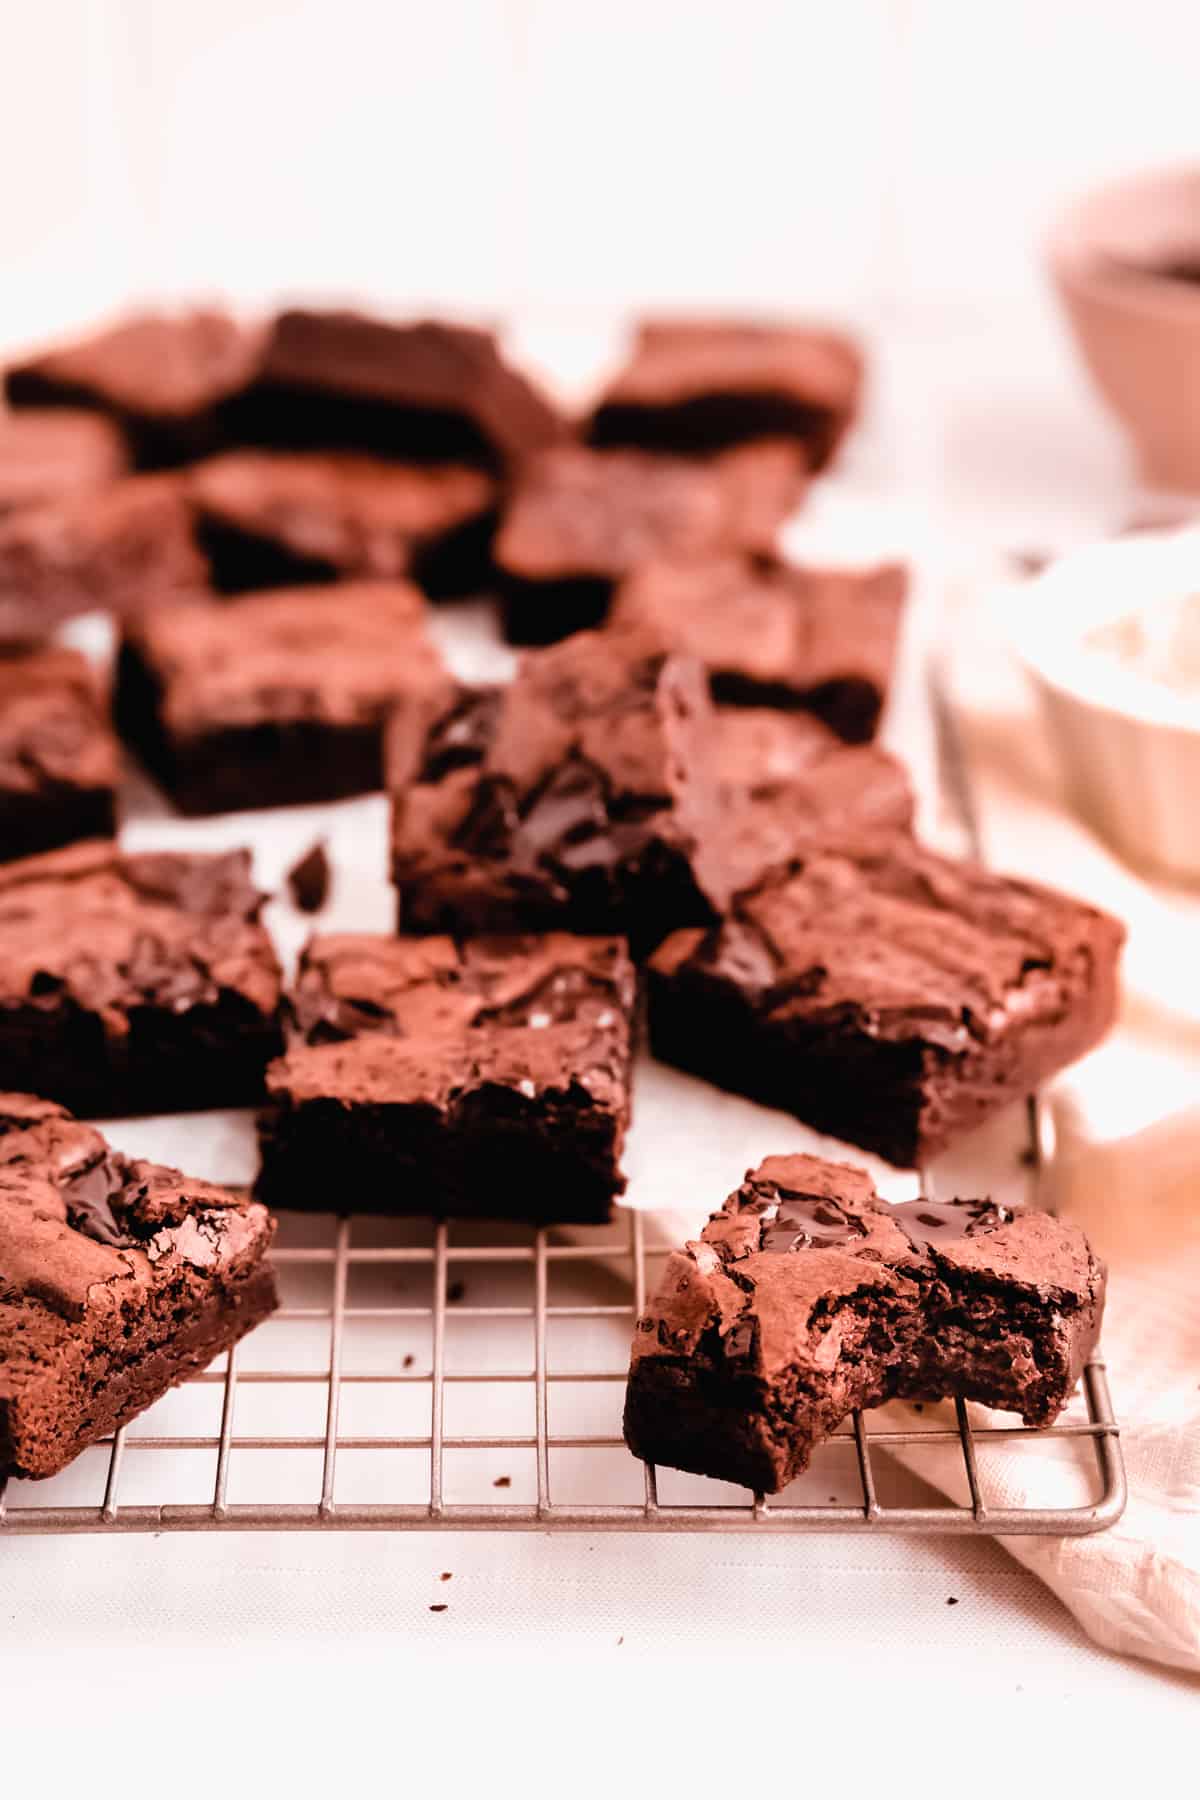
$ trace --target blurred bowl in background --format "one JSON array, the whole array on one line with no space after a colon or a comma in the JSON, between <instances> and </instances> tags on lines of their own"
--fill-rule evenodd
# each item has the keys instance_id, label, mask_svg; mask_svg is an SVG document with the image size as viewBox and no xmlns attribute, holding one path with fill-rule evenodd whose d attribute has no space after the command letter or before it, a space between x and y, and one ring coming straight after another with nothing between
<instances>
[{"instance_id":1,"label":"blurred bowl in background","mask_svg":"<svg viewBox=\"0 0 1200 1800\"><path fill-rule=\"evenodd\" d=\"M1059 220L1048 241L1050 272L1084 358L1102 394L1133 439L1142 475L1151 485L1200 492L1200 166L1144 173L1109 185L1076 202Z\"/></svg>"},{"instance_id":2,"label":"blurred bowl in background","mask_svg":"<svg viewBox=\"0 0 1200 1800\"><path fill-rule=\"evenodd\" d=\"M1085 818L1123 857L1147 871L1177 880L1200 880L1200 525L1168 532L1144 532L1074 551L1050 565L1043 574L1003 593L1004 627L1036 691L1074 801Z\"/></svg>"}]
</instances>

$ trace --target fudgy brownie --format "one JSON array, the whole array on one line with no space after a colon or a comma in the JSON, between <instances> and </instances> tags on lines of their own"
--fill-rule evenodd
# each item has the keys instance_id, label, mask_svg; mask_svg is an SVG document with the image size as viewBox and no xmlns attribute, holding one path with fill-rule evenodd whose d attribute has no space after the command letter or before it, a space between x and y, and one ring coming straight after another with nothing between
<instances>
[{"instance_id":1,"label":"fudgy brownie","mask_svg":"<svg viewBox=\"0 0 1200 1800\"><path fill-rule=\"evenodd\" d=\"M636 446L663 451L703 454L762 437L791 437L799 441L813 470L827 466L860 407L864 359L855 342L841 333L809 327L744 322L664 319L643 324L629 361L602 397L590 421L589 436L596 444Z\"/></svg>"},{"instance_id":2,"label":"fudgy brownie","mask_svg":"<svg viewBox=\"0 0 1200 1800\"><path fill-rule=\"evenodd\" d=\"M662 556L716 554L741 549L767 553L773 546L780 526L802 498L807 477L802 461L791 445L767 443L732 452L705 463L632 451L598 451L575 445L553 448L532 459L519 474L492 547L504 606L506 635L515 644L544 644L604 623L616 585L642 562Z\"/></svg>"},{"instance_id":3,"label":"fudgy brownie","mask_svg":"<svg viewBox=\"0 0 1200 1800\"><path fill-rule=\"evenodd\" d=\"M53 1104L22 1094L0 1094L0 1477L47 1477L139 1414L173 1386L203 1369L276 1307L275 1285L267 1257L274 1225L263 1206L160 1165L129 1159L109 1148L102 1135Z\"/></svg>"},{"instance_id":4,"label":"fudgy brownie","mask_svg":"<svg viewBox=\"0 0 1200 1800\"><path fill-rule=\"evenodd\" d=\"M497 503L497 483L486 471L461 465L403 464L346 452L280 452L231 451L196 467L190 485L200 540L208 556L215 587L226 592L359 576L390 578L409 574L435 598L475 592L487 582Z\"/></svg>"},{"instance_id":5,"label":"fudgy brownie","mask_svg":"<svg viewBox=\"0 0 1200 1800\"><path fill-rule=\"evenodd\" d=\"M0 866L0 1088L17 1087L35 1075L42 1093L88 1117L247 1105L261 1096L264 1067L281 1045L277 1016L282 977L271 942L258 917L262 898L251 882L249 852L123 854L112 844L89 842Z\"/></svg>"},{"instance_id":6,"label":"fudgy brownie","mask_svg":"<svg viewBox=\"0 0 1200 1800\"><path fill-rule=\"evenodd\" d=\"M733 891L755 886L773 871L788 865L801 850L829 840L868 832L912 829L914 798L905 769L897 759L873 745L848 745L810 714L780 712L767 708L717 707L712 742L727 806L720 827L725 851L733 867Z\"/></svg>"},{"instance_id":7,"label":"fudgy brownie","mask_svg":"<svg viewBox=\"0 0 1200 1800\"><path fill-rule=\"evenodd\" d=\"M269 1107L261 1120L262 1170L256 1192L270 1204L322 1210L342 1209L601 1222L625 1184L619 1164L630 1104L631 1025L636 985L633 966L621 940L552 933L540 937L480 938L457 944L448 938L400 939L348 934L315 938L306 948L289 1006L292 1047L268 1072Z\"/></svg>"},{"instance_id":8,"label":"fudgy brownie","mask_svg":"<svg viewBox=\"0 0 1200 1800\"><path fill-rule=\"evenodd\" d=\"M525 656L509 688L461 694L430 725L414 715L394 720L389 739L388 785L393 797L393 872L402 930L458 932L564 928L580 932L631 932L641 945L656 942L678 922L711 920L729 898L730 876L716 821L721 799L711 744L712 711L699 663L669 654L640 634L580 634L561 645Z\"/></svg>"},{"instance_id":9,"label":"fudgy brownie","mask_svg":"<svg viewBox=\"0 0 1200 1800\"><path fill-rule=\"evenodd\" d=\"M169 467L220 447L220 404L248 381L256 356L257 336L220 311L198 310L175 315L147 314L127 318L80 341L56 347L6 369L4 389L12 406L65 406L99 409L123 429L140 468Z\"/></svg>"},{"instance_id":10,"label":"fudgy brownie","mask_svg":"<svg viewBox=\"0 0 1200 1800\"><path fill-rule=\"evenodd\" d=\"M294 448L347 448L417 460L462 461L499 469L562 436L563 425L551 405L524 376L504 361L492 332L431 321L397 324L351 312L289 310L273 321L253 382L228 410L228 426L236 440Z\"/></svg>"},{"instance_id":11,"label":"fudgy brownie","mask_svg":"<svg viewBox=\"0 0 1200 1800\"><path fill-rule=\"evenodd\" d=\"M648 974L650 1038L654 1054L906 1167L920 1162L1096 1045L1114 1018L1122 926L1103 912L1041 886L993 875L970 863L937 856L904 837L884 837L800 853L780 875L738 896L717 927L676 932L651 957Z\"/></svg>"},{"instance_id":12,"label":"fudgy brownie","mask_svg":"<svg viewBox=\"0 0 1200 1800\"><path fill-rule=\"evenodd\" d=\"M122 437L107 420L83 411L48 409L0 415L0 518L22 507L85 493L114 480L126 472L127 460Z\"/></svg>"},{"instance_id":13,"label":"fudgy brownie","mask_svg":"<svg viewBox=\"0 0 1200 1800\"><path fill-rule=\"evenodd\" d=\"M115 831L115 791L118 779L118 747L107 723L94 674L83 656L66 648L48 647L0 656L0 861L31 855L84 838L109 836Z\"/></svg>"},{"instance_id":14,"label":"fudgy brownie","mask_svg":"<svg viewBox=\"0 0 1200 1800\"><path fill-rule=\"evenodd\" d=\"M1049 1425L1067 1402L1100 1329L1106 1273L1078 1228L1031 1209L1006 1209L986 1200L882 1202L865 1171L800 1155L766 1158L686 1249L669 1257L659 1289L635 1332L625 1414L625 1435L632 1451L644 1459L772 1493L806 1469L813 1448L852 1412L893 1398L974 1400L1017 1413L1031 1426Z\"/></svg>"},{"instance_id":15,"label":"fudgy brownie","mask_svg":"<svg viewBox=\"0 0 1200 1800\"><path fill-rule=\"evenodd\" d=\"M70 616L96 609L125 612L207 590L207 567L194 542L191 513L178 479L170 474L129 477L108 487L21 509L0 520L0 644L37 641Z\"/></svg>"},{"instance_id":16,"label":"fudgy brownie","mask_svg":"<svg viewBox=\"0 0 1200 1800\"><path fill-rule=\"evenodd\" d=\"M709 671L714 698L723 703L805 709L816 714L849 742L864 742L874 735L892 674L907 585L907 573L899 564L864 570L801 568L771 560L729 557L652 563L635 570L613 598L612 621L657 629L666 642L699 657Z\"/></svg>"},{"instance_id":17,"label":"fudgy brownie","mask_svg":"<svg viewBox=\"0 0 1200 1800\"><path fill-rule=\"evenodd\" d=\"M439 657L425 632L423 597L402 582L349 582L259 593L227 606L192 601L145 612L126 623L118 663L115 709L119 732L183 812L194 814L332 800L383 787L383 729L392 709L433 710L450 687Z\"/></svg>"}]
</instances>

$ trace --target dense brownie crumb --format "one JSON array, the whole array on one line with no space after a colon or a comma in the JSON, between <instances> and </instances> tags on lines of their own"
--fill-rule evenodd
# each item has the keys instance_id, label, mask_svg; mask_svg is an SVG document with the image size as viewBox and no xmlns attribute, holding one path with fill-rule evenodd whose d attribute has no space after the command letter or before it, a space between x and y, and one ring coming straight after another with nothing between
<instances>
[{"instance_id":1,"label":"dense brownie crumb","mask_svg":"<svg viewBox=\"0 0 1200 1800\"><path fill-rule=\"evenodd\" d=\"M313 915L322 909L328 898L331 873L329 860L323 841L318 841L289 869L286 879L293 902L300 911Z\"/></svg>"},{"instance_id":2,"label":"dense brownie crumb","mask_svg":"<svg viewBox=\"0 0 1200 1800\"><path fill-rule=\"evenodd\" d=\"M711 929L677 932L657 949L648 967L650 1036L654 1054L904 1166L923 1161L1096 1045L1114 1018L1122 927L1108 915L1047 888L986 873L975 865L938 856L899 836L806 851L774 879L738 896L723 923Z\"/></svg>"},{"instance_id":3,"label":"dense brownie crumb","mask_svg":"<svg viewBox=\"0 0 1200 1800\"><path fill-rule=\"evenodd\" d=\"M68 498L100 488L127 472L127 460L122 437L106 419L83 411L48 409L34 410L0 416L0 518L23 507Z\"/></svg>"},{"instance_id":4,"label":"dense brownie crumb","mask_svg":"<svg viewBox=\"0 0 1200 1800\"><path fill-rule=\"evenodd\" d=\"M966 1398L1017 1412L1033 1427L1051 1423L1066 1403L1100 1331L1106 1272L1077 1228L1034 1210L1003 1208L987 1200L917 1201L892 1207L879 1199L865 1171L804 1156L768 1157L712 1218L699 1239L668 1258L659 1289L635 1331L625 1416L625 1438L639 1457L775 1493L806 1468L813 1448L852 1412L897 1397Z\"/></svg>"},{"instance_id":5,"label":"dense brownie crumb","mask_svg":"<svg viewBox=\"0 0 1200 1800\"><path fill-rule=\"evenodd\" d=\"M256 336L225 314L209 309L173 315L147 314L127 318L81 341L53 348L6 370L6 395L13 406L63 406L93 408L109 416L124 432L140 468L169 467L213 450L220 442L219 414L222 403L248 380L257 349Z\"/></svg>"},{"instance_id":6,"label":"dense brownie crumb","mask_svg":"<svg viewBox=\"0 0 1200 1800\"><path fill-rule=\"evenodd\" d=\"M471 592L485 585L490 569L490 543L496 520L497 483L486 471L457 465L396 463L349 452L278 452L243 450L228 453L196 467L189 486L200 538L209 559L214 585L225 593L359 576L389 578L410 574L430 594L443 598Z\"/></svg>"},{"instance_id":7,"label":"dense brownie crumb","mask_svg":"<svg viewBox=\"0 0 1200 1800\"><path fill-rule=\"evenodd\" d=\"M616 593L612 622L653 628L672 646L697 656L708 668L714 699L722 703L804 709L818 716L849 742L864 742L874 736L891 681L907 585L907 573L900 564L862 570L802 568L771 560L729 557L652 563L637 569Z\"/></svg>"},{"instance_id":8,"label":"dense brownie crumb","mask_svg":"<svg viewBox=\"0 0 1200 1800\"><path fill-rule=\"evenodd\" d=\"M545 644L605 622L617 583L645 561L661 556L717 554L731 550L770 551L781 525L803 496L806 478L800 459L790 445L764 444L730 453L706 464L630 451L594 451L575 445L552 449L531 460L521 471L503 516L493 551L504 603L506 636L514 643Z\"/></svg>"},{"instance_id":9,"label":"dense brownie crumb","mask_svg":"<svg viewBox=\"0 0 1200 1800\"><path fill-rule=\"evenodd\" d=\"M383 731L393 709L414 709L423 718L451 688L440 659L426 633L423 597L406 583L348 582L253 595L226 607L197 601L145 613L127 623L118 664L116 715L119 732L183 812L194 814L337 799L383 786Z\"/></svg>"},{"instance_id":10,"label":"dense brownie crumb","mask_svg":"<svg viewBox=\"0 0 1200 1800\"><path fill-rule=\"evenodd\" d=\"M631 445L658 451L705 454L764 437L795 437L815 471L828 465L859 409L864 363L858 345L843 333L811 327L729 320L647 320L640 329L630 360L603 395L591 419L588 433L593 443Z\"/></svg>"},{"instance_id":11,"label":"dense brownie crumb","mask_svg":"<svg viewBox=\"0 0 1200 1800\"><path fill-rule=\"evenodd\" d=\"M117 745L104 716L97 681L84 657L66 648L50 647L0 656L0 861L36 854L84 838L110 836L115 829L115 793L118 777Z\"/></svg>"},{"instance_id":12,"label":"dense brownie crumb","mask_svg":"<svg viewBox=\"0 0 1200 1800\"><path fill-rule=\"evenodd\" d=\"M352 1192L361 1210L602 1221L624 1184L619 1165L630 1104L631 1031L636 989L634 969L620 940L551 935L477 939L458 944L447 938L397 939L353 933L314 938L306 948L287 1010L289 1049L268 1071L269 1106L261 1122L262 1167L257 1192L272 1205L328 1210L332 1194Z\"/></svg>"},{"instance_id":13,"label":"dense brownie crumb","mask_svg":"<svg viewBox=\"0 0 1200 1800\"><path fill-rule=\"evenodd\" d=\"M158 1164L130 1160L111 1149L100 1134L55 1105L25 1094L0 1094L0 1478L53 1476L82 1450L120 1428L177 1383L198 1372L267 1314L277 1303L267 1255L274 1225L262 1206Z\"/></svg>"},{"instance_id":14,"label":"dense brownie crumb","mask_svg":"<svg viewBox=\"0 0 1200 1800\"><path fill-rule=\"evenodd\" d=\"M251 1103L261 1094L264 1067L280 1046L276 1014L281 988L279 964L258 915L262 898L251 883L249 852L122 854L114 845L92 842L0 866L0 1087L14 1087L35 1070L41 1092L87 1116L182 1110Z\"/></svg>"}]
</instances>

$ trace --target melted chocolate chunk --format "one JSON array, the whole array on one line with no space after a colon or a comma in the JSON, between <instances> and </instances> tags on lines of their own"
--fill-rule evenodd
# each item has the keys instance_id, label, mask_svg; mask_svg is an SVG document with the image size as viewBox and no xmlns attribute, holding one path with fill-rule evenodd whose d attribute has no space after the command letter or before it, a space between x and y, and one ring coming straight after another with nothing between
<instances>
[{"instance_id":1,"label":"melted chocolate chunk","mask_svg":"<svg viewBox=\"0 0 1200 1800\"><path fill-rule=\"evenodd\" d=\"M418 777L421 782L436 782L455 769L480 763L493 736L502 701L501 691L496 687L466 692L433 726L426 741L424 759Z\"/></svg>"},{"instance_id":2,"label":"melted chocolate chunk","mask_svg":"<svg viewBox=\"0 0 1200 1800\"><path fill-rule=\"evenodd\" d=\"M958 1200L939 1202L924 1199L895 1206L893 1212L895 1222L916 1249L922 1250L1011 1221L1013 1215L1011 1211L989 1200Z\"/></svg>"},{"instance_id":3,"label":"melted chocolate chunk","mask_svg":"<svg viewBox=\"0 0 1200 1800\"><path fill-rule=\"evenodd\" d=\"M578 966L556 970L529 990L504 1005L484 1010L478 1015L478 1023L503 1027L530 1027L534 1029L569 1022L577 1016L582 1002L588 999L601 1000L613 997L613 983L592 976L587 969Z\"/></svg>"},{"instance_id":4,"label":"melted chocolate chunk","mask_svg":"<svg viewBox=\"0 0 1200 1800\"><path fill-rule=\"evenodd\" d=\"M137 1241L123 1230L112 1208L112 1198L121 1191L122 1183L120 1173L110 1155L103 1154L90 1164L74 1173L61 1183L69 1224L75 1230L99 1243L117 1247L129 1247Z\"/></svg>"},{"instance_id":5,"label":"melted chocolate chunk","mask_svg":"<svg viewBox=\"0 0 1200 1800\"><path fill-rule=\"evenodd\" d=\"M777 1201L771 1202L762 1214L763 1229L760 1248L766 1252L785 1253L807 1247L829 1247L847 1243L867 1233L862 1222L845 1211L836 1201L824 1196L801 1194L779 1188Z\"/></svg>"}]
</instances>

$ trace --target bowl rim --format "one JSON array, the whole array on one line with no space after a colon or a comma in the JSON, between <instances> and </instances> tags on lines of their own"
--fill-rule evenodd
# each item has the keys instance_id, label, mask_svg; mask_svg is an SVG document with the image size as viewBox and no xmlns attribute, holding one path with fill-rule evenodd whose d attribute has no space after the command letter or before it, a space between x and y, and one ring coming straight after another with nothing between
<instances>
[{"instance_id":1,"label":"bowl rim","mask_svg":"<svg viewBox=\"0 0 1200 1800\"><path fill-rule=\"evenodd\" d=\"M1088 243L1084 225L1093 210L1112 200L1137 197L1148 189L1186 183L1200 190L1200 159L1159 165L1114 179L1078 193L1058 209L1043 236L1044 253L1059 284L1122 310L1142 314L1152 310L1174 318L1196 319L1200 314L1200 284L1193 290L1147 265L1107 263L1097 242Z\"/></svg>"}]
</instances>

